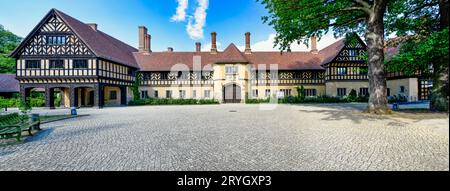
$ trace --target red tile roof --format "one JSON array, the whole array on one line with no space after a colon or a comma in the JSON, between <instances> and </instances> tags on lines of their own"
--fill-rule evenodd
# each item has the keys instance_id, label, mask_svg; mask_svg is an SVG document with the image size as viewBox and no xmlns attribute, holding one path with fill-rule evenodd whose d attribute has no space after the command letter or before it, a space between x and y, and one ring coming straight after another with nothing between
<instances>
[{"instance_id":1,"label":"red tile roof","mask_svg":"<svg viewBox=\"0 0 450 191\"><path fill-rule=\"evenodd\" d=\"M16 75L14 74L0 74L0 92L3 93L19 92L19 81L15 79Z\"/></svg>"},{"instance_id":2,"label":"red tile roof","mask_svg":"<svg viewBox=\"0 0 450 191\"><path fill-rule=\"evenodd\" d=\"M96 56L127 65L133 67L137 68L138 67L132 53L138 50L128 45L104 33L99 30L94 30L88 25L58 10L54 9L55 13L63 19L66 23L82 40L93 51Z\"/></svg>"},{"instance_id":3,"label":"red tile roof","mask_svg":"<svg viewBox=\"0 0 450 191\"><path fill-rule=\"evenodd\" d=\"M256 69L265 69L269 70L271 64L278 64L278 70L323 70L322 64L330 63L338 54L345 45L344 40L340 40L335 43L323 49L316 54L309 52L253 52L250 54L243 54L234 44L230 44L223 52L219 52L216 54L212 54L209 52L168 52L134 53L135 58L140 67L140 71L170 71L172 67L177 64L185 64L189 70L193 70L193 56L201 56L201 64L202 68L209 64L211 65L215 63L246 63L253 64Z\"/></svg>"},{"instance_id":4,"label":"red tile roof","mask_svg":"<svg viewBox=\"0 0 450 191\"><path fill-rule=\"evenodd\" d=\"M262 69L264 65L266 69L270 69L270 64L277 64L279 70L323 70L322 65L329 63L338 55L340 51L345 45L344 38L338 41L316 53L306 52L253 52L250 54L245 54L238 49L234 44L230 44L224 51L213 55L209 52L156 52L144 53L140 52L135 48L124 43L98 30L94 30L88 25L53 8L49 14L53 12L62 18L67 24L93 52L97 56L133 67L138 68L142 71L170 71L172 67L178 64L185 64L189 70L194 70L193 61L193 56L201 56L201 66L204 71L206 66L216 63L246 63L253 64L256 69Z\"/></svg>"},{"instance_id":5,"label":"red tile roof","mask_svg":"<svg viewBox=\"0 0 450 191\"><path fill-rule=\"evenodd\" d=\"M345 39L341 39L336 42L325 48L319 51L319 54L322 55L322 63L321 65L327 64L333 60L340 52L344 47L345 45Z\"/></svg>"}]
</instances>

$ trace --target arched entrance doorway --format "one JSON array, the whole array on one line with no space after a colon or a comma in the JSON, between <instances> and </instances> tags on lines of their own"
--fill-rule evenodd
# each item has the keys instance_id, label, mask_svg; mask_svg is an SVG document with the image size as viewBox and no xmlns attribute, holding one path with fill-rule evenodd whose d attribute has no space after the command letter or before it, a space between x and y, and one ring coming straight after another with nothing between
<instances>
[{"instance_id":1,"label":"arched entrance doorway","mask_svg":"<svg viewBox=\"0 0 450 191\"><path fill-rule=\"evenodd\" d=\"M232 84L224 86L223 91L224 97L223 95L224 101L224 103L240 103L241 101L241 90L240 86L239 86L235 84Z\"/></svg>"}]
</instances>

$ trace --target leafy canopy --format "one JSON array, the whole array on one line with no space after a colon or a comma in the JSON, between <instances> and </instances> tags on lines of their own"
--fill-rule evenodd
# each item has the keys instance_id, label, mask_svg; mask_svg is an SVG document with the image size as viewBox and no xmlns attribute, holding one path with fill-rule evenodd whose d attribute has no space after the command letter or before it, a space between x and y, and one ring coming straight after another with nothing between
<instances>
[{"instance_id":1,"label":"leafy canopy","mask_svg":"<svg viewBox=\"0 0 450 191\"><path fill-rule=\"evenodd\" d=\"M0 27L0 73L15 73L15 62L13 58L8 58L9 55L21 41L22 39L16 35L4 29L4 28L1 24Z\"/></svg>"},{"instance_id":2,"label":"leafy canopy","mask_svg":"<svg viewBox=\"0 0 450 191\"><path fill-rule=\"evenodd\" d=\"M269 15L262 17L263 22L268 24L273 27L277 31L277 35L275 39L275 44L279 44L282 50L290 50L290 44L293 42L308 44L308 39L312 36L316 36L319 38L332 29L336 37L342 36L347 33L351 33L355 32L360 35L364 33L370 5L364 1L335 0L331 1L315 0L259 0L269 12Z\"/></svg>"}]
</instances>

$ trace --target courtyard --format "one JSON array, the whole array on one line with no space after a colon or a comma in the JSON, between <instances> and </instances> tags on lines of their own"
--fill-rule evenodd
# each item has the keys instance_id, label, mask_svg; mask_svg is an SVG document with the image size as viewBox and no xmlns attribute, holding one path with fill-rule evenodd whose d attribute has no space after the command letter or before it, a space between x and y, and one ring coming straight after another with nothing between
<instances>
[{"instance_id":1,"label":"courtyard","mask_svg":"<svg viewBox=\"0 0 450 191\"><path fill-rule=\"evenodd\" d=\"M291 170L295 171L324 170L449 170L449 119L447 114L433 114L397 113L388 117L371 116L361 113L364 104L277 105L274 109L270 110L259 105L225 104L223 105L122 107L100 109L79 109L78 114L89 114L89 116L42 124L42 131L31 137L27 137L23 143L14 143L14 141L0 141L0 170L66 170L70 171L85 170L89 171L106 170L147 170L154 171L167 170L171 171L180 170L248 170L252 171L267 170ZM42 114L57 114L70 112L62 109L52 110L35 109Z\"/></svg>"}]
</instances>

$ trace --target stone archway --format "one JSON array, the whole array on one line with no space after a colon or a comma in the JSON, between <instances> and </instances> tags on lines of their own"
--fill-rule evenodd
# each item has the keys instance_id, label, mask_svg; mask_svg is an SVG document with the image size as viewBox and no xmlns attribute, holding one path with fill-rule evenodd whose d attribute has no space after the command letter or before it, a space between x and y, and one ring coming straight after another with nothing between
<instances>
[{"instance_id":1,"label":"stone archway","mask_svg":"<svg viewBox=\"0 0 450 191\"><path fill-rule=\"evenodd\" d=\"M226 103L241 103L242 92L241 87L236 84L228 84L230 85L225 85L223 88L223 102Z\"/></svg>"}]
</instances>

